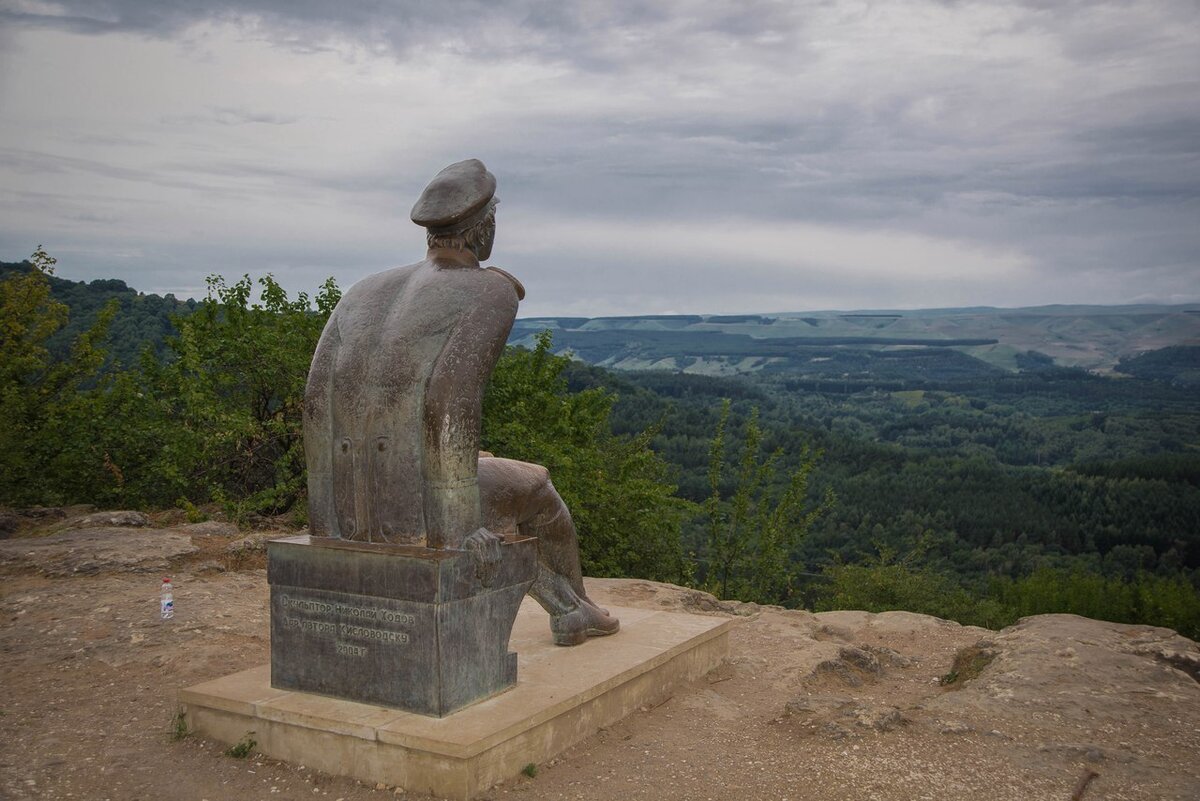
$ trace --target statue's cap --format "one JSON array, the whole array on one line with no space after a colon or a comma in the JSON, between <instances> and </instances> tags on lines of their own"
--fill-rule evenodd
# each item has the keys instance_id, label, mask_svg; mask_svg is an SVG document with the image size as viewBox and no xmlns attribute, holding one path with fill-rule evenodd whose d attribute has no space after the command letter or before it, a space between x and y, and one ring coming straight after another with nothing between
<instances>
[{"instance_id":1,"label":"statue's cap","mask_svg":"<svg viewBox=\"0 0 1200 801\"><path fill-rule=\"evenodd\" d=\"M413 222L436 233L457 233L478 222L494 197L496 186L496 179L478 159L468 159L450 165L439 172L427 186L414 206L410 215Z\"/></svg>"}]
</instances>

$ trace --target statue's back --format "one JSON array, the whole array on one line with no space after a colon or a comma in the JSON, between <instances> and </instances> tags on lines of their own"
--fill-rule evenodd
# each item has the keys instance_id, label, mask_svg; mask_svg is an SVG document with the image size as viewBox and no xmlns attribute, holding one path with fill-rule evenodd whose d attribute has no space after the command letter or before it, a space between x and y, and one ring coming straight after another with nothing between
<instances>
[{"instance_id":1,"label":"statue's back","mask_svg":"<svg viewBox=\"0 0 1200 801\"><path fill-rule=\"evenodd\" d=\"M313 534L362 541L420 545L459 540L479 524L476 472L479 405L483 390L515 316L517 298L511 283L497 273L474 266L452 265L430 260L372 275L350 289L330 317L315 354L305 396L305 447L309 470L310 526Z\"/></svg>"}]
</instances>

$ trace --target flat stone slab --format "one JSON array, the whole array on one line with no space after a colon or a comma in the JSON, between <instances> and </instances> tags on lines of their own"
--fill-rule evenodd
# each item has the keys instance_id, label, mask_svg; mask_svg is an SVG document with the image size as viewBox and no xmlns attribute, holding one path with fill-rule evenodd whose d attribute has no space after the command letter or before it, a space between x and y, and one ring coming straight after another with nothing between
<instances>
[{"instance_id":1,"label":"flat stone slab","mask_svg":"<svg viewBox=\"0 0 1200 801\"><path fill-rule=\"evenodd\" d=\"M182 690L179 697L191 730L231 745L252 731L259 750L271 757L363 780L466 801L500 781L516 776L528 763L541 763L643 706L656 704L673 694L675 688L707 673L726 658L732 619L612 606L622 625L621 632L568 648L553 645L545 612L527 597L514 625L510 646L518 653L518 682L512 689L442 718L270 687L270 665L265 665Z\"/></svg>"}]
</instances>

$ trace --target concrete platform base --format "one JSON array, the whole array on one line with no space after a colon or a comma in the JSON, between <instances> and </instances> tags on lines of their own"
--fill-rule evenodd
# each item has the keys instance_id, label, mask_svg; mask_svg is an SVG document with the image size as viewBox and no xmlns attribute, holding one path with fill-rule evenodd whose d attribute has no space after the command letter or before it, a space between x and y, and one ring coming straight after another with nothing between
<instances>
[{"instance_id":1,"label":"concrete platform base","mask_svg":"<svg viewBox=\"0 0 1200 801\"><path fill-rule=\"evenodd\" d=\"M267 755L332 773L463 801L516 774L529 763L539 764L641 707L664 700L679 685L705 674L726 658L730 619L640 609L611 607L623 626L618 634L566 649L552 644L546 613L527 598L514 625L510 646L518 655L518 683L511 690L441 718L270 687L269 664L182 690L179 697L192 731L232 745L251 731L259 749Z\"/></svg>"}]
</instances>

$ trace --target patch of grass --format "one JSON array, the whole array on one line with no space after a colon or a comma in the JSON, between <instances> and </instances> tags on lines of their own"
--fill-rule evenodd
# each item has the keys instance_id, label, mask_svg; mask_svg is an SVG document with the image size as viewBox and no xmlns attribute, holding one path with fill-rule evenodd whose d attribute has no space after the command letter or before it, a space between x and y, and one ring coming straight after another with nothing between
<instances>
[{"instance_id":1,"label":"patch of grass","mask_svg":"<svg viewBox=\"0 0 1200 801\"><path fill-rule=\"evenodd\" d=\"M185 498L180 497L176 502L177 506L184 511L188 523L194 524L206 521L208 517L206 513L197 507Z\"/></svg>"},{"instance_id":2,"label":"patch of grass","mask_svg":"<svg viewBox=\"0 0 1200 801\"><path fill-rule=\"evenodd\" d=\"M250 731L237 743L225 751L225 755L238 759L243 759L250 755L257 743L253 736L255 732Z\"/></svg>"},{"instance_id":3,"label":"patch of grass","mask_svg":"<svg viewBox=\"0 0 1200 801\"><path fill-rule=\"evenodd\" d=\"M922 402L925 398L925 390L907 390L905 391L896 391L891 393L892 397L909 408L914 408Z\"/></svg>"},{"instance_id":4,"label":"patch of grass","mask_svg":"<svg viewBox=\"0 0 1200 801\"><path fill-rule=\"evenodd\" d=\"M532 763L528 763L520 772L531 779L536 777L538 773L538 768L536 764Z\"/></svg>"},{"instance_id":5,"label":"patch of grass","mask_svg":"<svg viewBox=\"0 0 1200 801\"><path fill-rule=\"evenodd\" d=\"M171 740L178 741L185 739L191 735L191 731L188 725L185 712L181 709L178 709L172 719L171 726Z\"/></svg>"},{"instance_id":6,"label":"patch of grass","mask_svg":"<svg viewBox=\"0 0 1200 801\"><path fill-rule=\"evenodd\" d=\"M961 648L956 654L950 671L938 679L941 686L956 688L960 687L966 682L978 677L982 672L997 656L996 652L980 644Z\"/></svg>"}]
</instances>

